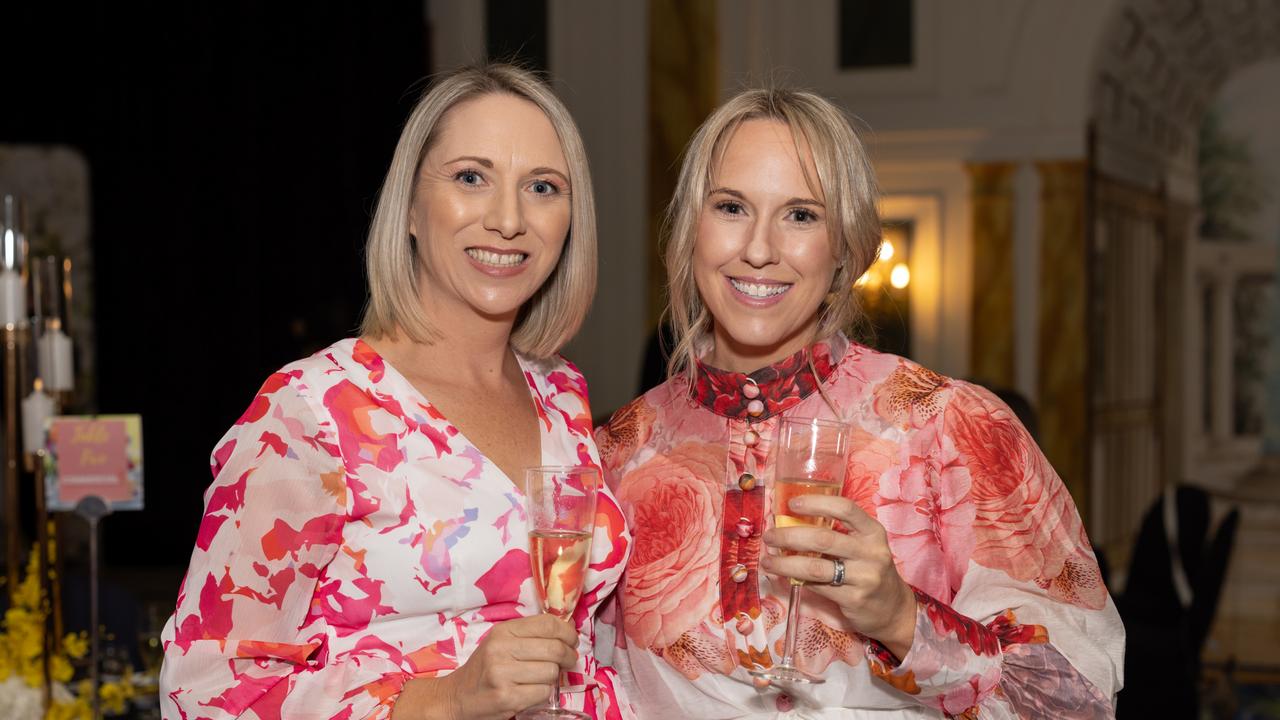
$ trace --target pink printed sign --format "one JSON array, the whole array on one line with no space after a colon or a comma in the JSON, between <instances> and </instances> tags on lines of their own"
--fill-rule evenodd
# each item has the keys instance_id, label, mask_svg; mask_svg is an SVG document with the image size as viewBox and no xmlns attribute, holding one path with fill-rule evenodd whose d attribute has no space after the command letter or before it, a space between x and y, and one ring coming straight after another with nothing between
<instances>
[{"instance_id":1,"label":"pink printed sign","mask_svg":"<svg viewBox=\"0 0 1280 720\"><path fill-rule=\"evenodd\" d=\"M140 416L127 416L61 417L50 420L46 464L46 494L50 509L72 509L79 500L87 496L96 495L109 503L115 509L142 509L141 436Z\"/></svg>"}]
</instances>

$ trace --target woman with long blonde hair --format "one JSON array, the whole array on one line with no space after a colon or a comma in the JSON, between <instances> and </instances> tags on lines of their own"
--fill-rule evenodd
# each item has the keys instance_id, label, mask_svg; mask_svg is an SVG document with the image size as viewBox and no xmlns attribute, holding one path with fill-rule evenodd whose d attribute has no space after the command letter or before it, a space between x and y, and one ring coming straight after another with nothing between
<instances>
[{"instance_id":1,"label":"woman with long blonde hair","mask_svg":"<svg viewBox=\"0 0 1280 720\"><path fill-rule=\"evenodd\" d=\"M1122 669L1123 630L1068 492L1011 411L987 391L853 342L844 333L858 315L852 286L876 257L881 237L875 178L864 148L842 111L809 91L748 90L730 99L706 120L688 146L670 210L666 253L671 319L676 341L668 380L626 406L596 433L607 475L634 534L634 550L618 598L622 629L616 663L641 718L889 718L893 717L1094 718L1111 716ZM834 527L779 526L774 524L780 426L787 417L847 423L853 441L842 488L836 496L803 495L790 500L786 515L832 520ZM789 590L795 581L806 582L792 660L813 684L780 681Z\"/></svg>"}]
</instances>

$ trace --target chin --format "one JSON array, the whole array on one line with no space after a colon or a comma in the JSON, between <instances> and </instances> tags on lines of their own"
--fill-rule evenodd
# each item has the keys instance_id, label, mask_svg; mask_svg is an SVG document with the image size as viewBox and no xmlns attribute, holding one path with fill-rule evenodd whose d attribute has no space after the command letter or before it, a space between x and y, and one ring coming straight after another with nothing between
<instances>
[{"instance_id":1,"label":"chin","mask_svg":"<svg viewBox=\"0 0 1280 720\"><path fill-rule=\"evenodd\" d=\"M807 336L817 330L816 325L813 321L797 322L790 318L782 317L767 317L738 318L734 321L719 323L722 331L732 343L738 346L739 351L753 355L771 355L782 349L798 350L817 338Z\"/></svg>"},{"instance_id":2,"label":"chin","mask_svg":"<svg viewBox=\"0 0 1280 720\"><path fill-rule=\"evenodd\" d=\"M534 293L501 293L501 294L472 297L469 303L474 310L480 315L495 319L510 317L518 313L521 308L532 299Z\"/></svg>"},{"instance_id":3,"label":"chin","mask_svg":"<svg viewBox=\"0 0 1280 720\"><path fill-rule=\"evenodd\" d=\"M726 325L725 330L729 338L743 349L749 349L766 354L771 352L788 343L795 335L794 331L784 329Z\"/></svg>"}]
</instances>

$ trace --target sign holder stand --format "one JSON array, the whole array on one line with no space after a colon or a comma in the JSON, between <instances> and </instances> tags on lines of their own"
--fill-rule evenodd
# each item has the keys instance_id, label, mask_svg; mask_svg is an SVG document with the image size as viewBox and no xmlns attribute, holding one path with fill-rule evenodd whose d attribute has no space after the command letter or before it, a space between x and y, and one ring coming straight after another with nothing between
<instances>
[{"instance_id":1,"label":"sign holder stand","mask_svg":"<svg viewBox=\"0 0 1280 720\"><path fill-rule=\"evenodd\" d=\"M90 665L92 692L92 720L101 720L100 633L99 607L100 547L100 520L112 512L110 505L97 495L88 495L79 500L75 509L76 514L85 519L89 525L90 631L91 642Z\"/></svg>"}]
</instances>

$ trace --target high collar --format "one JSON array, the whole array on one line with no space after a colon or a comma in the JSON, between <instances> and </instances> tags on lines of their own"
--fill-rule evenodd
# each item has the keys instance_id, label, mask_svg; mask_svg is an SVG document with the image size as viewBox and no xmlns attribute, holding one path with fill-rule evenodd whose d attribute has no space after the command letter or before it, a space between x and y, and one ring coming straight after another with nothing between
<instances>
[{"instance_id":1,"label":"high collar","mask_svg":"<svg viewBox=\"0 0 1280 720\"><path fill-rule=\"evenodd\" d=\"M697 403L716 414L727 418L759 422L784 412L816 391L819 384L829 378L848 346L848 342L841 333L825 340L819 341L788 357L749 373L740 373L719 369L698 361L691 395ZM760 411L754 415L751 411L756 400L761 402L753 407ZM747 388L753 384L759 392Z\"/></svg>"}]
</instances>

